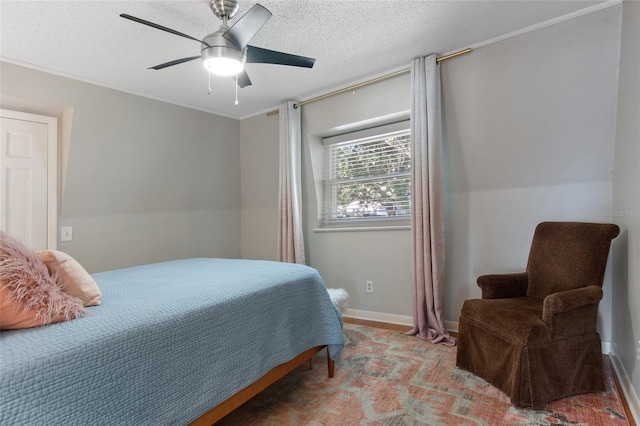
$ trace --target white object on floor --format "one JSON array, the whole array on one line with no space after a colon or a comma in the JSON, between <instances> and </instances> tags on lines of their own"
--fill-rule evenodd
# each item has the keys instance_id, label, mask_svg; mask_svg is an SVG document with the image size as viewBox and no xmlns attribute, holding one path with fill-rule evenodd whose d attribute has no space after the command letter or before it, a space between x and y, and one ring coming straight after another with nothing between
<instances>
[{"instance_id":1,"label":"white object on floor","mask_svg":"<svg viewBox=\"0 0 640 426\"><path fill-rule=\"evenodd\" d=\"M343 314L347 307L347 303L349 296L348 292L341 288L336 289L332 288L327 289L332 302Z\"/></svg>"}]
</instances>

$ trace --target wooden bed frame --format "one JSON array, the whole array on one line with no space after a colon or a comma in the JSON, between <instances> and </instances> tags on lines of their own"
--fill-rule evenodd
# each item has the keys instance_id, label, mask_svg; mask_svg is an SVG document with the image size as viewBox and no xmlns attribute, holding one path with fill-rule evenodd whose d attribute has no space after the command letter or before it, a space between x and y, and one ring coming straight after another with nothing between
<instances>
[{"instance_id":1,"label":"wooden bed frame","mask_svg":"<svg viewBox=\"0 0 640 426\"><path fill-rule=\"evenodd\" d=\"M328 375L329 379L334 377L335 362L330 356L327 346L316 346L300 354L291 360L275 367L255 382L249 385L215 407L191 423L191 426L208 426L212 425L252 398L260 392L308 360L309 360L311 369L314 365L314 358L316 354L327 347Z\"/></svg>"}]
</instances>

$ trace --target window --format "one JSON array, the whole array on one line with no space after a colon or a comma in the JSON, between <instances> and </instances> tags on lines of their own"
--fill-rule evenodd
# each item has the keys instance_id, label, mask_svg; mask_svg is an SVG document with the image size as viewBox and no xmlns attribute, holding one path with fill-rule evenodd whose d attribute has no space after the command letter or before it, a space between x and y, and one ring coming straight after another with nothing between
<instances>
[{"instance_id":1,"label":"window","mask_svg":"<svg viewBox=\"0 0 640 426\"><path fill-rule=\"evenodd\" d=\"M323 227L406 225L410 224L411 174L411 145L409 121L397 123L324 139L324 193L325 199L321 220Z\"/></svg>"}]
</instances>

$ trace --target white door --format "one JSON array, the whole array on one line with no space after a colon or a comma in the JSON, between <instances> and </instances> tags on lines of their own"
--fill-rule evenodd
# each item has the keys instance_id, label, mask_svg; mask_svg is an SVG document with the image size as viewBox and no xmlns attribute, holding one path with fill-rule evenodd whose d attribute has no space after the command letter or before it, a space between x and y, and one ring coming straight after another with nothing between
<instances>
[{"instance_id":1,"label":"white door","mask_svg":"<svg viewBox=\"0 0 640 426\"><path fill-rule=\"evenodd\" d=\"M0 229L20 240L34 250L56 249L57 197L56 193L57 135L57 122L55 118L4 110L1 110L0 135Z\"/></svg>"}]
</instances>

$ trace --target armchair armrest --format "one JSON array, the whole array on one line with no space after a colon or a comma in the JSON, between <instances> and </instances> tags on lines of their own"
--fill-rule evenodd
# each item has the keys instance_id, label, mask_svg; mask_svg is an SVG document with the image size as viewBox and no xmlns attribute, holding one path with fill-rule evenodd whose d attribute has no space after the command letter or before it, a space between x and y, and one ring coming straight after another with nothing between
<instances>
[{"instance_id":1,"label":"armchair armrest","mask_svg":"<svg viewBox=\"0 0 640 426\"><path fill-rule=\"evenodd\" d=\"M553 319L557 315L577 308L595 304L597 309L597 305L603 296L603 290L598 286L594 285L590 285L585 287L551 294L546 297L543 302L543 309L542 318L545 323L552 324Z\"/></svg>"},{"instance_id":2,"label":"armchair armrest","mask_svg":"<svg viewBox=\"0 0 640 426\"><path fill-rule=\"evenodd\" d=\"M482 298L485 299L510 298L526 296L528 284L528 276L526 272L521 273L484 275L477 278L477 285L482 289Z\"/></svg>"}]
</instances>

